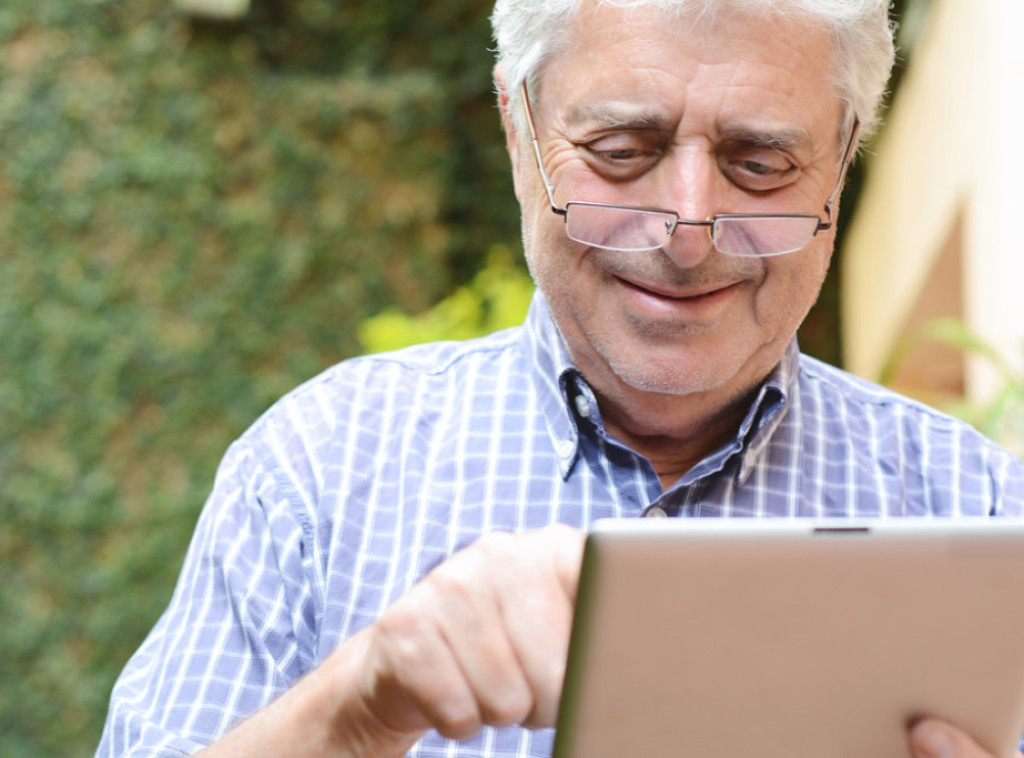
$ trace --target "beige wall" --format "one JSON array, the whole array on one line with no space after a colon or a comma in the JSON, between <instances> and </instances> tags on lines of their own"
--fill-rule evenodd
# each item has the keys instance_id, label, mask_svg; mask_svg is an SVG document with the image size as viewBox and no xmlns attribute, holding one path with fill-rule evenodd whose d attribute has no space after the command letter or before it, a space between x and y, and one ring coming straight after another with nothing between
<instances>
[{"instance_id":1,"label":"beige wall","mask_svg":"<svg viewBox=\"0 0 1024 758\"><path fill-rule=\"evenodd\" d=\"M844 364L854 372L877 381L900 346L917 344L897 381L918 395L952 388L950 355L935 357L909 337L916 325L934 315L956 315L1008 357L1019 358L1024 348L1024 83L1024 3L1019 0L935 0L929 26L913 58L880 140L867 159L867 185L842 254ZM960 371L963 387L972 398L983 399L996 383L987 366L972 362Z\"/></svg>"}]
</instances>

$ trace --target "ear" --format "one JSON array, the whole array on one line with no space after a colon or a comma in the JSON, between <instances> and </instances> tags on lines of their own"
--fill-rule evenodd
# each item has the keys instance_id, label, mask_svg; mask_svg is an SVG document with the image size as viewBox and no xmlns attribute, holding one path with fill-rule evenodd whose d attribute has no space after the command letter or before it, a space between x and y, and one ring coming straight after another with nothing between
<instances>
[{"instance_id":1,"label":"ear","mask_svg":"<svg viewBox=\"0 0 1024 758\"><path fill-rule=\"evenodd\" d=\"M521 175L520 160L526 148L522 143L522 137L517 128L510 104L510 98L503 70L500 63L494 67L494 79L498 100L498 104L506 139L506 145L510 157L516 198L521 202L522 197L520 191L522 179Z\"/></svg>"}]
</instances>

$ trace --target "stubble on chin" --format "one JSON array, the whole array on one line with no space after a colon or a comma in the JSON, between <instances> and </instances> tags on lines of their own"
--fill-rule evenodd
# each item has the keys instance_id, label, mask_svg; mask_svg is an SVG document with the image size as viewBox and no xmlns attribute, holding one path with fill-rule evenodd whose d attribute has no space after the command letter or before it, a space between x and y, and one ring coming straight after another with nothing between
<instances>
[{"instance_id":1,"label":"stubble on chin","mask_svg":"<svg viewBox=\"0 0 1024 758\"><path fill-rule=\"evenodd\" d=\"M711 360L697 351L680 349L667 360L659 360L658 351L651 350L648 357L637 357L634 350L624 349L622 345L613 344L612 339L604 340L601 334L594 334L591 340L591 345L614 376L630 388L644 392L677 396L682 396L709 392L722 385L731 377L734 360L723 360L721 349ZM686 335L690 340L699 338L698 332L708 332L712 327L689 327ZM692 360L685 360L684 355L692 355Z\"/></svg>"}]
</instances>

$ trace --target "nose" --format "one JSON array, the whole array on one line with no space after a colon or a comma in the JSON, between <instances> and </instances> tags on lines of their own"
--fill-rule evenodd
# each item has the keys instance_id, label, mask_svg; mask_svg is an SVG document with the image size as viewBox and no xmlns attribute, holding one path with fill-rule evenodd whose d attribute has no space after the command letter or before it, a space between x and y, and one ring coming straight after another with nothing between
<instances>
[{"instance_id":1,"label":"nose","mask_svg":"<svg viewBox=\"0 0 1024 758\"><path fill-rule=\"evenodd\" d=\"M668 207L676 211L683 220L702 221L710 218L716 212L714 208L714 194L719 172L714 157L705 149L693 147L681 151L677 154L669 176L669 188L664 197L672 202ZM664 252L681 268L691 268L700 264L714 250L708 226L678 224L664 247Z\"/></svg>"}]
</instances>

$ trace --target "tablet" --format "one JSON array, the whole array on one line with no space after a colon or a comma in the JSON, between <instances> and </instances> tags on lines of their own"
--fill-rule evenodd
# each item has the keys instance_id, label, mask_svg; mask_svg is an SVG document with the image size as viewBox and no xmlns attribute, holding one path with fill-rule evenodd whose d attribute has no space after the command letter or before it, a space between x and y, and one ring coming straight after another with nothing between
<instances>
[{"instance_id":1,"label":"tablet","mask_svg":"<svg viewBox=\"0 0 1024 758\"><path fill-rule=\"evenodd\" d=\"M908 755L907 727L923 716L940 717L960 727L997 756L1014 756L1024 727L1024 521L896 520L875 522L772 520L656 519L599 522L587 537L554 752L555 758L680 758L903 758Z\"/></svg>"}]
</instances>

